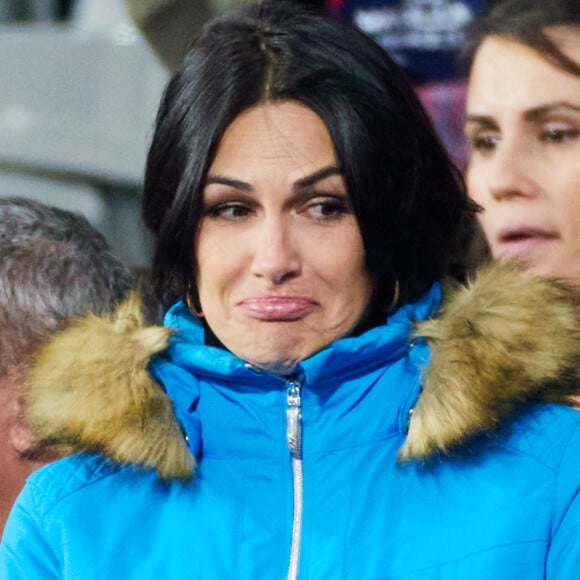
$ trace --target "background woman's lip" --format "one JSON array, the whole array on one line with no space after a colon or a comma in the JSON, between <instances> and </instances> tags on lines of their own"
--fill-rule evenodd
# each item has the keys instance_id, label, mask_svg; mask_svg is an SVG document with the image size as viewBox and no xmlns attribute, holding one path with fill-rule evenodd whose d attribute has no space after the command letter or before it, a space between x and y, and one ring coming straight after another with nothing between
<instances>
[{"instance_id":1,"label":"background woman's lip","mask_svg":"<svg viewBox=\"0 0 580 580\"><path fill-rule=\"evenodd\" d=\"M554 236L537 235L535 236L528 236L514 237L510 239L504 239L498 243L499 249L499 256L503 259L516 258L520 257L525 258L526 254L530 254L536 250L550 243L558 237Z\"/></svg>"},{"instance_id":2,"label":"background woman's lip","mask_svg":"<svg viewBox=\"0 0 580 580\"><path fill-rule=\"evenodd\" d=\"M556 233L546 229L522 226L522 227L511 228L500 231L497 237L499 243L504 244L506 243L519 242L526 239L541 239L539 240L553 239L558 237Z\"/></svg>"},{"instance_id":3,"label":"background woman's lip","mask_svg":"<svg viewBox=\"0 0 580 580\"><path fill-rule=\"evenodd\" d=\"M296 296L258 296L244 299L238 302L237 306L242 309L245 313L251 317L263 320L272 321L276 320L285 321L297 320L309 314L319 306L319 303L309 298Z\"/></svg>"}]
</instances>

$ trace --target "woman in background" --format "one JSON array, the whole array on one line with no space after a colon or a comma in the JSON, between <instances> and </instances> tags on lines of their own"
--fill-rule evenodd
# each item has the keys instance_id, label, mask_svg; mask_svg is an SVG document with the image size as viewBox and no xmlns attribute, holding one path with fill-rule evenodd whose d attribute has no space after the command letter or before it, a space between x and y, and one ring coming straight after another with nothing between
<instances>
[{"instance_id":1,"label":"woman in background","mask_svg":"<svg viewBox=\"0 0 580 580\"><path fill-rule=\"evenodd\" d=\"M519 260L532 273L557 278L580 289L580 2L576 0L508 0L500 3L479 24L469 84L465 132L472 146L467 174L468 191L473 200L482 206L480 221L493 257Z\"/></svg>"},{"instance_id":2,"label":"woman in background","mask_svg":"<svg viewBox=\"0 0 580 580\"><path fill-rule=\"evenodd\" d=\"M523 280L511 267L490 271L443 306L441 281L448 278L464 225L474 213L459 179L404 74L374 42L356 30L276 0L239 9L207 25L164 94L148 159L144 198L144 218L156 237L154 272L159 295L170 308L163 327L142 327L130 301L113 319L88 317L43 349L29 378L28 413L40 443L65 445L83 451L43 469L30 479L10 516L0 551L0 577L19 579L284 579L471 578L576 579L580 565L580 415L565 405L541 403L541 399L565 401L575 391L567 379L580 351L580 330L569 292L542 279Z\"/></svg>"}]
</instances>

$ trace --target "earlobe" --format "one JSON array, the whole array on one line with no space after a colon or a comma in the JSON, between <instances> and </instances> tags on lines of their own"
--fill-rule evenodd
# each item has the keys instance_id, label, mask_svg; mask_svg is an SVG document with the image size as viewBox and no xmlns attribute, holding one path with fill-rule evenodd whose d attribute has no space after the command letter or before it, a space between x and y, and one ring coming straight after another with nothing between
<instances>
[{"instance_id":1,"label":"earlobe","mask_svg":"<svg viewBox=\"0 0 580 580\"><path fill-rule=\"evenodd\" d=\"M13 420L9 430L9 441L14 450L20 455L26 454L32 448L34 439L30 430L23 416L23 406L21 398L17 397L13 403L14 407Z\"/></svg>"},{"instance_id":2,"label":"earlobe","mask_svg":"<svg viewBox=\"0 0 580 580\"><path fill-rule=\"evenodd\" d=\"M21 366L13 366L8 368L6 372L0 381L0 406L1 414L0 419L4 427L7 438L6 443L19 455L28 452L33 442L33 437L24 417L24 401L22 395L22 387L24 383L23 372Z\"/></svg>"},{"instance_id":3,"label":"earlobe","mask_svg":"<svg viewBox=\"0 0 580 580\"><path fill-rule=\"evenodd\" d=\"M187 305L190 310L196 317L200 319L204 318L204 314L200 303L198 294L197 290L192 287L191 283L189 283L185 301Z\"/></svg>"},{"instance_id":4,"label":"earlobe","mask_svg":"<svg viewBox=\"0 0 580 580\"><path fill-rule=\"evenodd\" d=\"M21 455L22 455L28 452L32 446L33 442L33 438L27 426L23 424L19 418L15 424L11 426L9 433L10 441L13 448Z\"/></svg>"}]
</instances>

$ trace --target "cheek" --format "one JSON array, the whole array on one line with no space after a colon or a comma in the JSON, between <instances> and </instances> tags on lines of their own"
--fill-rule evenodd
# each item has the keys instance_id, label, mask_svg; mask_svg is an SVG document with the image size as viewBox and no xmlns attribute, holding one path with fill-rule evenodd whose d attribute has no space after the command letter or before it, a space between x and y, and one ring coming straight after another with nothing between
<instances>
[{"instance_id":1,"label":"cheek","mask_svg":"<svg viewBox=\"0 0 580 580\"><path fill-rule=\"evenodd\" d=\"M574 214L576 218L580 218L580 164L577 160L575 170L569 172L570 180L567 189L569 193L567 194L569 208ZM580 227L580 220L575 220L577 227ZM579 151L579 160L580 158L580 149Z\"/></svg>"},{"instance_id":2,"label":"cheek","mask_svg":"<svg viewBox=\"0 0 580 580\"><path fill-rule=\"evenodd\" d=\"M227 254L221 255L217 253L204 259L202 255L198 260L196 282L198 292L200 300L205 303L215 301L226 293L236 277L236 263Z\"/></svg>"},{"instance_id":3,"label":"cheek","mask_svg":"<svg viewBox=\"0 0 580 580\"><path fill-rule=\"evenodd\" d=\"M328 260L326 271L331 273L337 293L342 297L343 301L353 304L363 302L368 303L372 292L372 283L366 268L365 263L364 250L361 238L357 235L334 246L334 260ZM340 255L336 255L336 248L340 249ZM351 251L344 251L347 247Z\"/></svg>"},{"instance_id":4,"label":"cheek","mask_svg":"<svg viewBox=\"0 0 580 580\"><path fill-rule=\"evenodd\" d=\"M197 256L195 261L196 275L196 284L199 297L202 302L206 304L213 298L217 297L226 281L229 267L228 263L229 253L216 250L212 251L210 245L202 243L197 246Z\"/></svg>"},{"instance_id":5,"label":"cheek","mask_svg":"<svg viewBox=\"0 0 580 580\"><path fill-rule=\"evenodd\" d=\"M481 227L481 230L487 241L492 252L494 254L493 231L493 216L490 215L488 211L483 211L478 214L478 220Z\"/></svg>"},{"instance_id":6,"label":"cheek","mask_svg":"<svg viewBox=\"0 0 580 580\"><path fill-rule=\"evenodd\" d=\"M493 217L490 212L492 211L489 202L489 198L486 192L486 188L484 184L482 168L472 162L466 171L465 180L469 197L482 208L476 216L486 237L490 235L493 223Z\"/></svg>"},{"instance_id":7,"label":"cheek","mask_svg":"<svg viewBox=\"0 0 580 580\"><path fill-rule=\"evenodd\" d=\"M229 242L229 238L219 228L205 227L201 228L196 241L195 259L196 283L200 298L202 293L211 298L213 294L217 294L235 273L241 261L239 249L242 245Z\"/></svg>"},{"instance_id":8,"label":"cheek","mask_svg":"<svg viewBox=\"0 0 580 580\"><path fill-rule=\"evenodd\" d=\"M485 192L483 177L483 173L481 168L473 159L468 166L465 174L465 178L468 194L470 198L480 205L484 206L485 199L484 190Z\"/></svg>"},{"instance_id":9,"label":"cheek","mask_svg":"<svg viewBox=\"0 0 580 580\"><path fill-rule=\"evenodd\" d=\"M565 216L568 223L568 228L577 247L580 247L580 176L579 178L578 186L572 193L571 197L566 205L567 207L562 208L562 214Z\"/></svg>"}]
</instances>

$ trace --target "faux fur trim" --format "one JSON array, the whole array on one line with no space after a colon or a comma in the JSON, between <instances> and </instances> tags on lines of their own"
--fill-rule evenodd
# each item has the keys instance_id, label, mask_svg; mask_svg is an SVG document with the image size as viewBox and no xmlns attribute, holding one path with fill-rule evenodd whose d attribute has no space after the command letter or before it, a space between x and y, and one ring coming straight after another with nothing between
<instances>
[{"instance_id":1,"label":"faux fur trim","mask_svg":"<svg viewBox=\"0 0 580 580\"><path fill-rule=\"evenodd\" d=\"M573 396L578 393L578 374L580 355L580 319L573 292L555 281L544 278L524 278L515 264L493 264L483 268L467 286L454 289L447 297L438 317L418 324L417 336L428 339L432 354L431 362L425 372L422 393L413 411L407 439L399 455L400 460L425 458L438 452L448 452L474 435L492 431L526 402L541 400L571 404Z\"/></svg>"},{"instance_id":2,"label":"faux fur trim","mask_svg":"<svg viewBox=\"0 0 580 580\"><path fill-rule=\"evenodd\" d=\"M151 378L146 369L150 356L167 348L170 330L159 326L144 326L139 295L133 294L113 316L101 318L91 314L73 323L40 351L27 377L26 414L38 446L58 451L62 455L78 451L95 451L120 463L131 463L155 468L162 479L186 479L192 476L194 462L173 412L173 404L161 388Z\"/></svg>"},{"instance_id":3,"label":"faux fur trim","mask_svg":"<svg viewBox=\"0 0 580 580\"><path fill-rule=\"evenodd\" d=\"M577 307L572 292L555 282L538 278L524 278L515 266L493 265L482 270L472 282L449 292L437 317L418 325L416 334L429 342L433 354L424 375L423 390L413 412L407 439L399 454L400 460L423 459L440 452L447 453L473 436L493 430L524 403L537 400L569 402L576 389L580 354L580 327ZM28 377L27 415L39 445L66 453L83 450L96 451L116 461L153 467L163 479L173 478L186 479L192 475L194 463L173 413L172 403L146 370L150 356L166 348L170 330L156 326L144 327L138 296L133 295L112 317L99 318L91 315L72 324L40 352Z\"/></svg>"}]
</instances>

